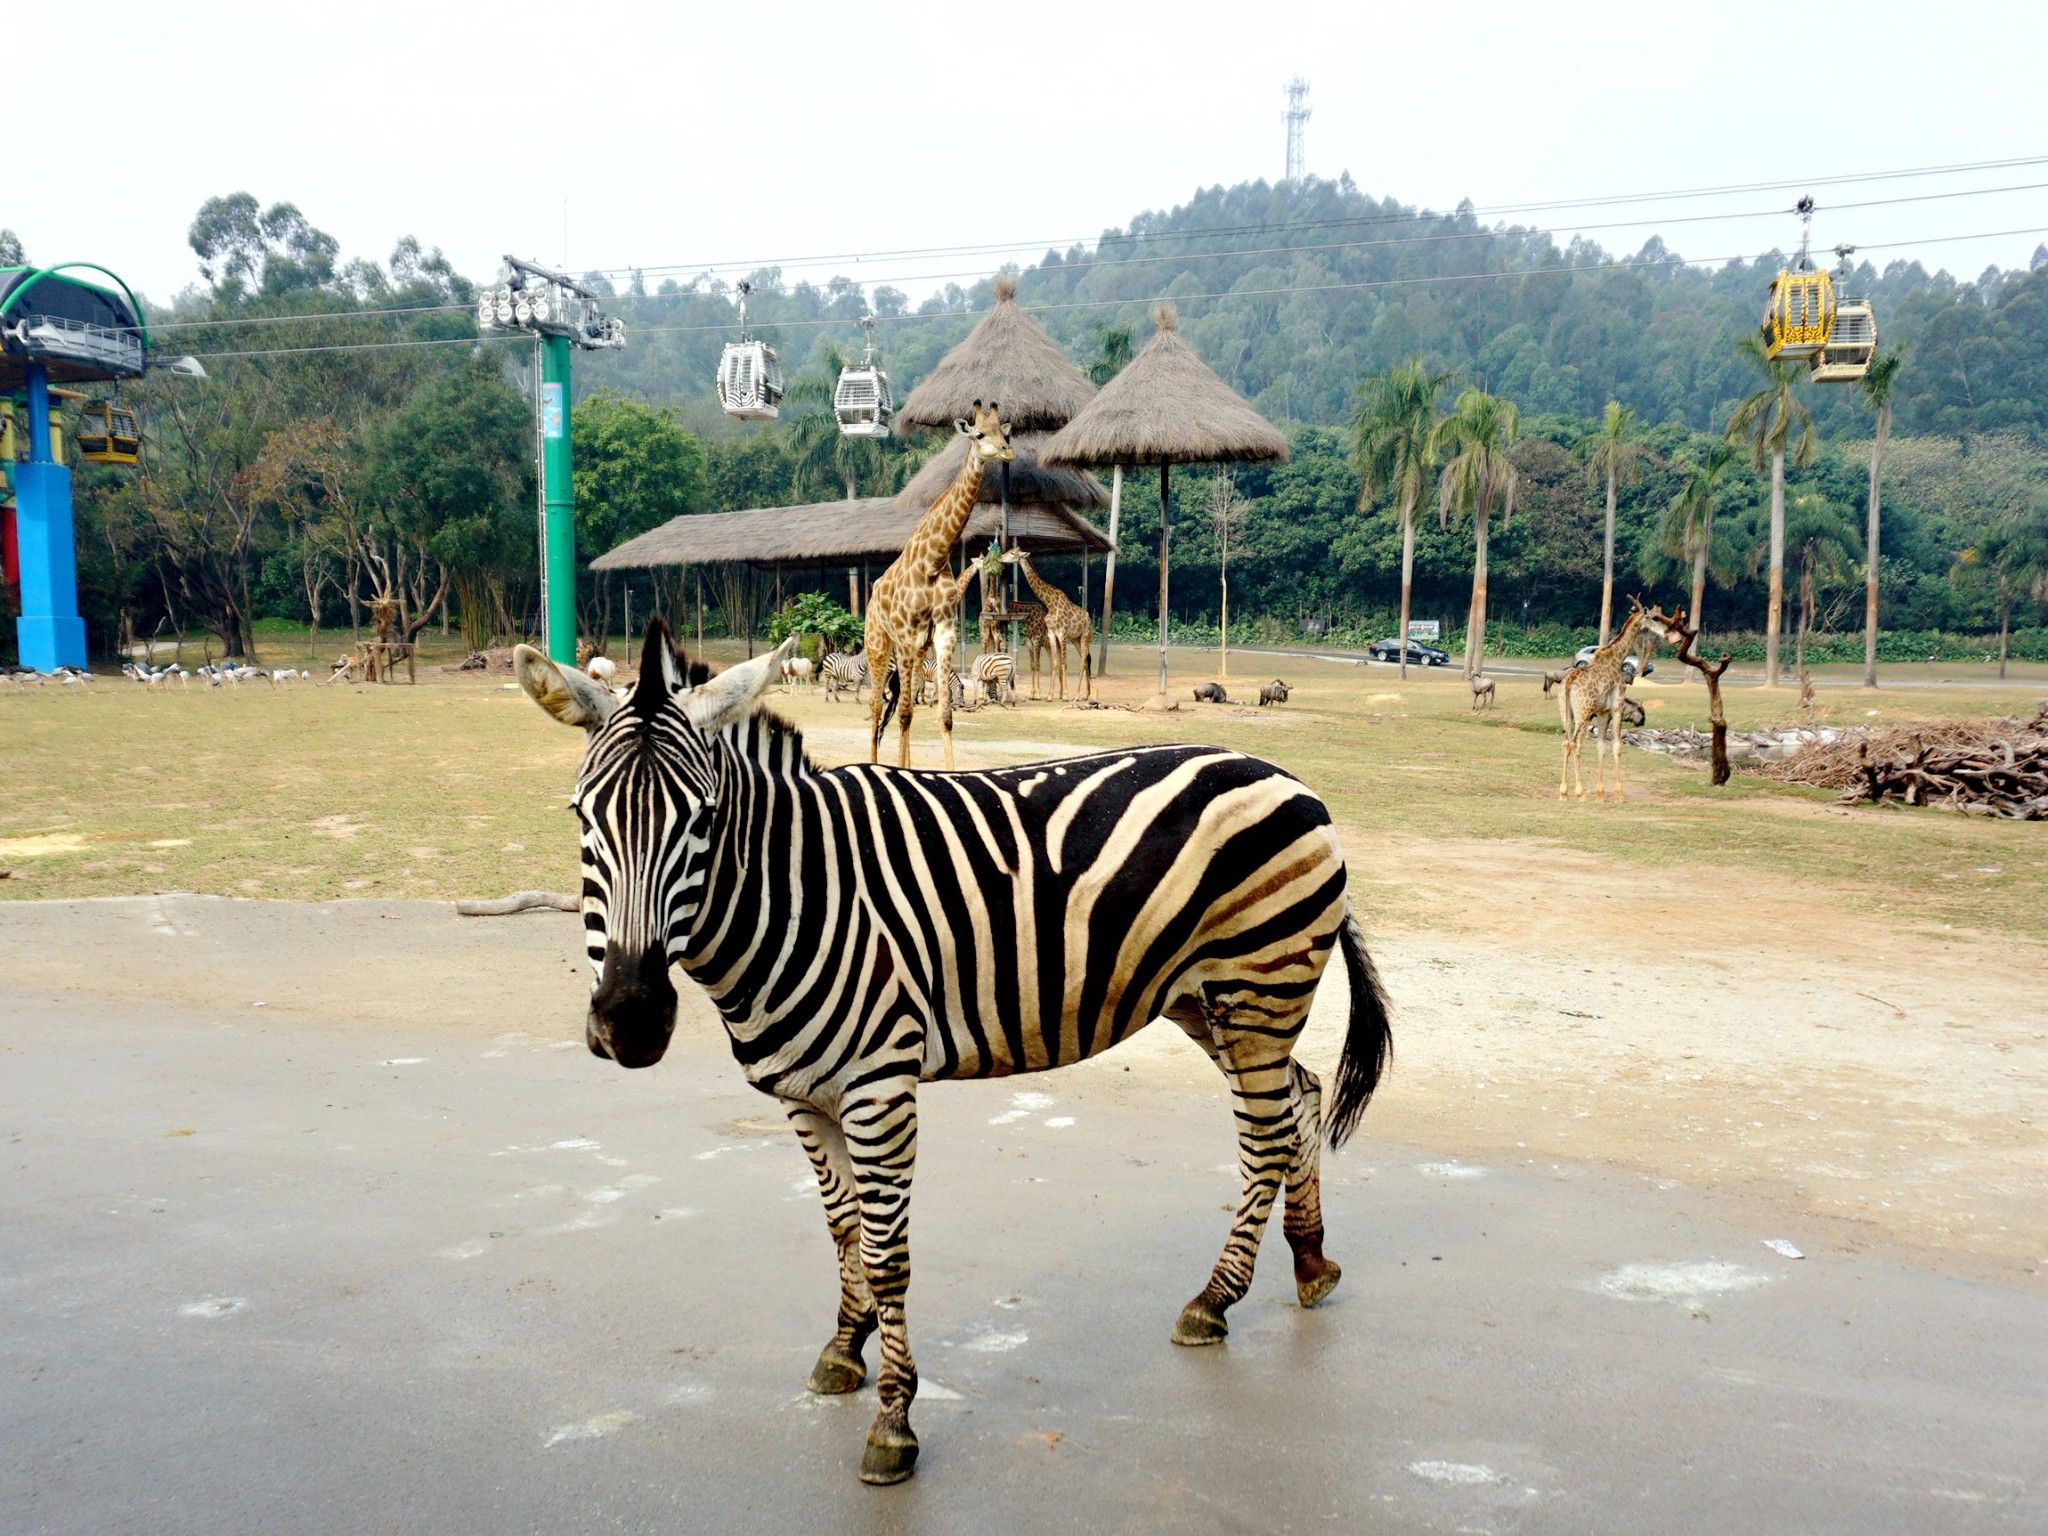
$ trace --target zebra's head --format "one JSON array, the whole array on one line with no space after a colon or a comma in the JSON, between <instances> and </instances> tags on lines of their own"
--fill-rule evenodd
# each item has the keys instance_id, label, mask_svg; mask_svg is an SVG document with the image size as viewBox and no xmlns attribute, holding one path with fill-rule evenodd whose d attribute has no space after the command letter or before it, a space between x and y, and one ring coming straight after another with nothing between
<instances>
[{"instance_id":1,"label":"zebra's head","mask_svg":"<svg viewBox=\"0 0 2048 1536\"><path fill-rule=\"evenodd\" d=\"M746 717L797 641L795 636L773 651L688 688L665 623L657 618L647 631L638 681L630 692L613 690L523 644L513 654L520 686L556 721L585 730L587 741L571 804L579 819L586 946L595 973L585 1036L592 1052L630 1068L650 1066L662 1058L673 1032L678 997L669 976L671 955L691 933L699 914L708 877L719 780L715 738L724 727Z\"/></svg>"}]
</instances>

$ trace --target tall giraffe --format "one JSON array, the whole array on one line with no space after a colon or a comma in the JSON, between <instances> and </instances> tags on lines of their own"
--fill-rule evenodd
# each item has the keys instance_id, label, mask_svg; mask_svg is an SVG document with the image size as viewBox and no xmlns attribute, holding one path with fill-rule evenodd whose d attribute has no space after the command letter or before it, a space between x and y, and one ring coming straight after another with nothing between
<instances>
[{"instance_id":1,"label":"tall giraffe","mask_svg":"<svg viewBox=\"0 0 2048 1536\"><path fill-rule=\"evenodd\" d=\"M1572 775L1576 798L1584 799L1580 751L1585 733L1596 716L1604 721L1601 739L1596 742L1596 799L1605 800L1605 765L1610 742L1613 753L1616 803L1624 802L1621 771L1621 716L1626 687L1622 661L1634 644L1635 636L1647 624L1652 636L1671 642L1670 633L1636 604L1619 632L1607 645L1600 647L1586 665L1565 671L1557 690L1564 738L1558 798L1567 798L1566 774Z\"/></svg>"},{"instance_id":2,"label":"tall giraffe","mask_svg":"<svg viewBox=\"0 0 2048 1536\"><path fill-rule=\"evenodd\" d=\"M1087 613L1055 586L1041 578L1022 549L1018 548L1004 552L1003 562L1017 565L1045 610L1045 637L1051 648L1052 662L1057 674L1057 698L1065 699L1066 652L1078 647L1081 662L1083 698L1092 698L1092 624Z\"/></svg>"},{"instance_id":3,"label":"tall giraffe","mask_svg":"<svg viewBox=\"0 0 2048 1536\"><path fill-rule=\"evenodd\" d=\"M910 731L920 673L925 656L935 651L938 659L938 696L945 767L954 768L951 691L960 600L974 568L956 577L950 566L951 553L975 507L986 464L1014 459L1007 428L1000 422L998 404L975 401L972 416L956 421L958 431L969 438L967 455L953 482L917 522L903 551L872 586L863 636L872 679L870 763L876 763L891 701L896 703L899 725L899 767L910 767Z\"/></svg>"}]
</instances>

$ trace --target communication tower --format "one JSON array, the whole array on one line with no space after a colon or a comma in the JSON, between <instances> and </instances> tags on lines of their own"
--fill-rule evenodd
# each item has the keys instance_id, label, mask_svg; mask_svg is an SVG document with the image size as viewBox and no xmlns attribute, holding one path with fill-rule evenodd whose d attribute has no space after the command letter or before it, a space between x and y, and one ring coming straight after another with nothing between
<instances>
[{"instance_id":1,"label":"communication tower","mask_svg":"<svg viewBox=\"0 0 2048 1536\"><path fill-rule=\"evenodd\" d=\"M1286 179L1290 182L1300 182L1305 174L1305 156L1304 149L1305 125L1312 112L1306 105L1310 82L1297 74L1287 86L1288 109L1284 115L1287 128L1286 159Z\"/></svg>"}]
</instances>

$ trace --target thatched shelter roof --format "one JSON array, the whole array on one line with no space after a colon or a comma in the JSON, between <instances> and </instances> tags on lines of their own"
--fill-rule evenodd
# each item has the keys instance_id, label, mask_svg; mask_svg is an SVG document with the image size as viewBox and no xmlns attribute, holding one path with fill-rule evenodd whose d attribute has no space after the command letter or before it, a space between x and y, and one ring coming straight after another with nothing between
<instances>
[{"instance_id":1,"label":"thatched shelter roof","mask_svg":"<svg viewBox=\"0 0 2048 1536\"><path fill-rule=\"evenodd\" d=\"M1025 505L1058 504L1073 508L1105 508L1109 503L1108 491L1099 480L1084 471L1051 468L1038 457L1048 434L1018 431L1010 439L1017 456L1009 467L1009 500L1013 509ZM966 456L968 439L957 432L948 446L926 463L900 494L901 500L922 510L936 502L960 472ZM999 504L1002 494L1002 464L989 465L983 476L977 499L981 505Z\"/></svg>"},{"instance_id":2,"label":"thatched shelter roof","mask_svg":"<svg viewBox=\"0 0 2048 1536\"><path fill-rule=\"evenodd\" d=\"M1289 456L1285 436L1222 381L1176 333L1174 311L1163 306L1156 318L1159 328L1137 356L1041 448L1041 458L1049 465L1121 464L1125 466L1284 460Z\"/></svg>"},{"instance_id":3,"label":"thatched shelter roof","mask_svg":"<svg viewBox=\"0 0 2048 1536\"><path fill-rule=\"evenodd\" d=\"M593 571L728 563L794 566L843 566L867 561L885 565L901 553L923 511L894 497L831 501L792 507L752 509L678 517L590 561ZM1082 517L1061 505L1034 505L1010 509L1011 539L1035 554L1056 554L1107 550L1107 538ZM980 506L963 534L963 542L977 547L997 538L1001 514L993 506Z\"/></svg>"},{"instance_id":4,"label":"thatched shelter roof","mask_svg":"<svg viewBox=\"0 0 2048 1536\"><path fill-rule=\"evenodd\" d=\"M955 420L968 416L974 400L1000 404L1003 418L1015 431L1036 432L1056 430L1072 418L1093 397L1096 387L1050 336L1015 303L1016 281L1006 273L996 279L994 306L971 331L902 402L894 416L899 427L951 431Z\"/></svg>"}]
</instances>

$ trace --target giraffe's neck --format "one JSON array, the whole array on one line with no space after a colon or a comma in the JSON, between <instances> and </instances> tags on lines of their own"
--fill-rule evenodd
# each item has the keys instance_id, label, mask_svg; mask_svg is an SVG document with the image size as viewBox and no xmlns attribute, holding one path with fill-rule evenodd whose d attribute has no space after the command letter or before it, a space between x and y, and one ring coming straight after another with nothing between
<instances>
[{"instance_id":1,"label":"giraffe's neck","mask_svg":"<svg viewBox=\"0 0 2048 1536\"><path fill-rule=\"evenodd\" d=\"M1048 612L1056 611L1058 605L1054 601L1055 596L1064 599L1064 594L1059 594L1055 588L1051 588L1039 577L1028 560L1019 560L1018 564L1024 575L1026 582L1045 605Z\"/></svg>"},{"instance_id":2,"label":"giraffe's neck","mask_svg":"<svg viewBox=\"0 0 2048 1536\"><path fill-rule=\"evenodd\" d=\"M931 507L919 522L906 546L905 555L921 568L930 569L949 565L951 551L965 527L976 503L984 469L984 459L970 447L965 462L948 489Z\"/></svg>"},{"instance_id":3,"label":"giraffe's neck","mask_svg":"<svg viewBox=\"0 0 2048 1536\"><path fill-rule=\"evenodd\" d=\"M1614 662L1618 666L1618 658L1631 643L1642 621L1641 613L1632 613L1619 633L1611 641L1596 652L1596 660L1603 662Z\"/></svg>"}]
</instances>

